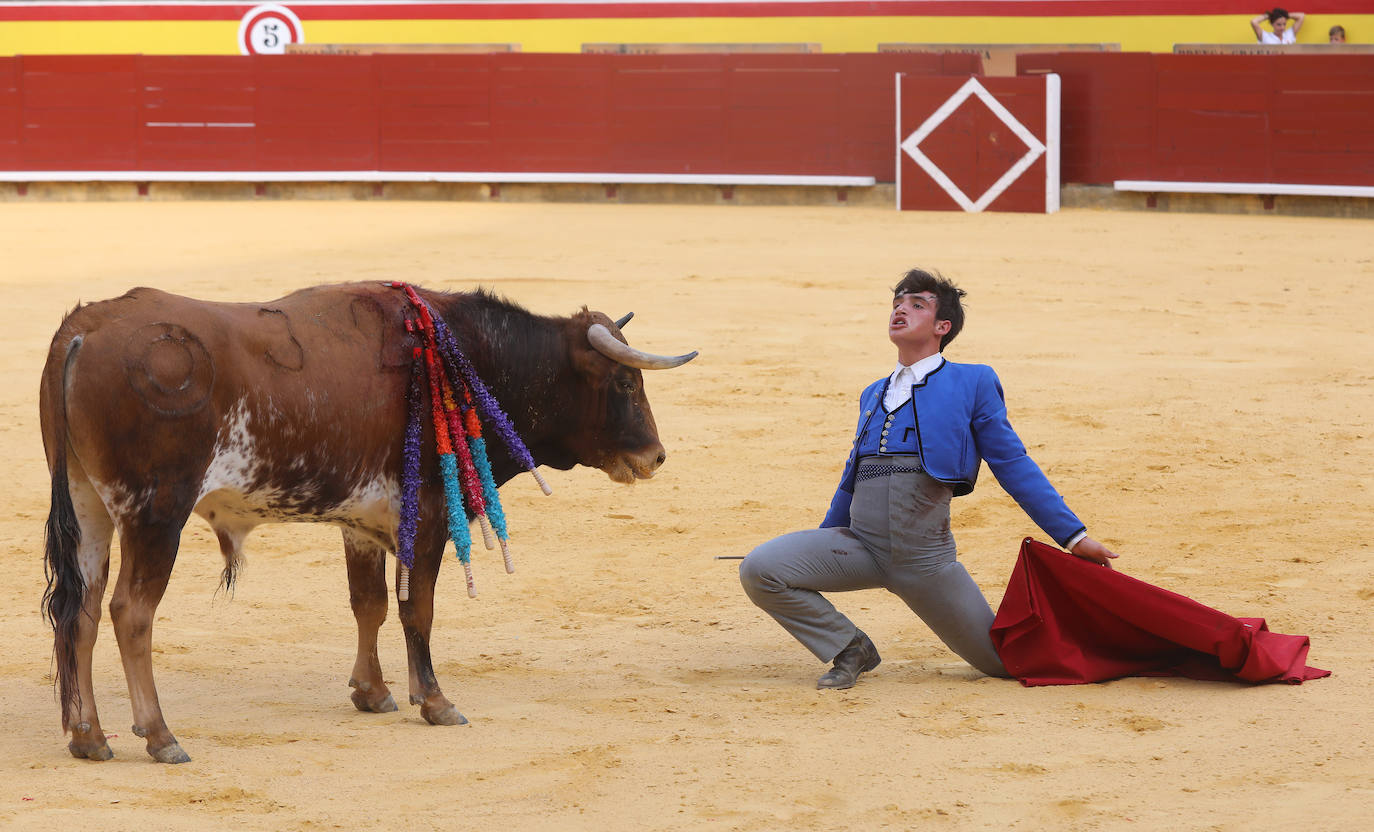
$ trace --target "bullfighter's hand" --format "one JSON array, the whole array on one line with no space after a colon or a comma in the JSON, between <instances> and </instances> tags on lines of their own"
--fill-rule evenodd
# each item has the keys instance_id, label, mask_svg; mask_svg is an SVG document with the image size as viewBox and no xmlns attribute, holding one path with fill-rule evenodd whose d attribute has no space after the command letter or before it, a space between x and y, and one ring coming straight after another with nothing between
<instances>
[{"instance_id":1,"label":"bullfighter's hand","mask_svg":"<svg viewBox=\"0 0 1374 832\"><path fill-rule=\"evenodd\" d=\"M1071 553L1076 556L1102 565L1111 568L1110 560L1119 557L1101 543L1090 537L1084 537L1072 548Z\"/></svg>"}]
</instances>

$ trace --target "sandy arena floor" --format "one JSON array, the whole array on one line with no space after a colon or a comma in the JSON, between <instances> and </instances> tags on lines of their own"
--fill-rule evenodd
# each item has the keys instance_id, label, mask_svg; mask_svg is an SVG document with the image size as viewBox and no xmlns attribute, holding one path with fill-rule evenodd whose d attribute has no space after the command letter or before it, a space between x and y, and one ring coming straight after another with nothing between
<instances>
[{"instance_id":1,"label":"sandy arena floor","mask_svg":"<svg viewBox=\"0 0 1374 832\"><path fill-rule=\"evenodd\" d=\"M242 202L237 203L1 204L0 449L11 465L1 489L0 558L7 576L0 591L0 827L29 830L187 830L1100 829L1217 830L1374 828L1374 707L1371 703L1374 479L1374 228L1367 221L1075 211L1053 216L905 214L880 209ZM270 526L253 535L236 596L215 595L221 560L209 529L193 517L154 635L159 691L170 724L193 761L178 768L153 764L129 730L129 701L107 615L96 653L96 691L116 759L102 765L69 757L51 687L51 633L40 618L42 529L49 489L37 421L38 378L50 337L71 305L145 284L209 299L268 300L310 283L399 278L451 290L486 284L539 312L566 314L585 303L615 316L633 309L632 342L655 353L701 349L697 362L647 379L668 462L653 481L626 488L589 469L550 473L551 499L524 476L504 488L519 572L507 577L491 553L475 552L480 599L469 602L455 562L441 574L433 653L442 684L472 725L431 728L410 705L388 716L356 713L346 688L355 642L338 533L328 527ZM1136 678L1101 685L1031 689L979 676L947 652L896 598L875 590L838 601L877 641L886 661L851 692L816 692L821 666L744 598L728 556L820 520L847 450L858 390L892 366L884 328L890 285L913 264L939 267L969 290L967 327L948 356L998 367L1018 431L1093 533L1121 554L1120 569L1234 614L1266 617L1274 630L1312 636L1311 662L1335 676L1294 688ZM962 558L996 607L1022 536L1038 532L989 476L954 508ZM403 702L406 656L394 609L382 631L382 667Z\"/></svg>"}]
</instances>

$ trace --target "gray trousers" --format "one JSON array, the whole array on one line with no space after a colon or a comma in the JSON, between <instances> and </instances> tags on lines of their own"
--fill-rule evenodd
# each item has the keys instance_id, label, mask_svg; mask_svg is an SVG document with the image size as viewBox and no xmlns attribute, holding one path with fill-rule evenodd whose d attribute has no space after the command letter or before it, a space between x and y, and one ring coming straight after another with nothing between
<instances>
[{"instance_id":1,"label":"gray trousers","mask_svg":"<svg viewBox=\"0 0 1374 832\"><path fill-rule=\"evenodd\" d=\"M864 479L865 467L876 465L920 466L916 457L871 457L861 460L848 528L813 529L784 535L755 548L740 564L740 579L748 596L823 662L830 662L853 638L858 628L820 593L884 588L900 597L953 652L986 675L1008 676L988 636L994 614L976 584L959 561L949 523L951 490L922 472L900 473Z\"/></svg>"}]
</instances>

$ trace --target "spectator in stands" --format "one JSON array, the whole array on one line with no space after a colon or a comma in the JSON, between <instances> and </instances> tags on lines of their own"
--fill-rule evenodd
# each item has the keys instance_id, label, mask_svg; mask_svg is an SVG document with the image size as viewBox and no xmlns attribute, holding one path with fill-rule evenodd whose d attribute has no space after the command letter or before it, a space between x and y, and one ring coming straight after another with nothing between
<instances>
[{"instance_id":1,"label":"spectator in stands","mask_svg":"<svg viewBox=\"0 0 1374 832\"><path fill-rule=\"evenodd\" d=\"M1305 19L1305 12L1295 12L1291 14L1286 10L1277 7L1253 18L1250 23L1258 42L1262 44L1282 45L1295 44L1297 33L1301 28ZM1271 26L1272 32L1264 30L1260 25L1267 19Z\"/></svg>"},{"instance_id":2,"label":"spectator in stands","mask_svg":"<svg viewBox=\"0 0 1374 832\"><path fill-rule=\"evenodd\" d=\"M1340 25L1335 25L1330 28L1328 35L1330 44L1342 44L1346 43L1346 33L1344 27Z\"/></svg>"}]
</instances>

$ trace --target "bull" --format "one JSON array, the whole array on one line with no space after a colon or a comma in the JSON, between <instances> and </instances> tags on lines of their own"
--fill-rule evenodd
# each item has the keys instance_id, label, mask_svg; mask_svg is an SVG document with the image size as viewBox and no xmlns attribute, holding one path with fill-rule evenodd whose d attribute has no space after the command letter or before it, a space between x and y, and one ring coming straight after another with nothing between
<instances>
[{"instance_id":1,"label":"bull","mask_svg":"<svg viewBox=\"0 0 1374 832\"><path fill-rule=\"evenodd\" d=\"M131 699L134 727L153 759L173 764L190 760L164 721L151 665L152 625L178 551L181 531L193 513L209 522L224 558L223 585L232 589L247 533L264 522L329 522L341 528L359 645L350 680L354 707L371 713L398 708L380 672L376 637L387 612L387 552L395 552L409 366L416 338L404 325L413 310L400 290L383 284L346 284L305 289L266 304L204 302L146 288L77 308L64 318L51 344L40 386L40 417L52 488L45 538L45 614L53 627L56 681L63 728L73 756L101 761L113 757L98 717L92 683L92 656L108 577L111 537L119 535L122 557L109 608ZM666 458L645 393L641 370L677 367L697 355L655 356L630 348L619 330L631 316L616 321L585 308L569 317L539 316L487 292L445 293L420 290L420 296L445 322L539 464L558 469L593 466L622 484L651 476ZM467 722L439 688L430 654L434 590L445 541L444 510L429 425L409 597L397 599L409 659L409 699L431 725ZM499 485L523 470L499 441L490 443L493 477Z\"/></svg>"}]
</instances>

